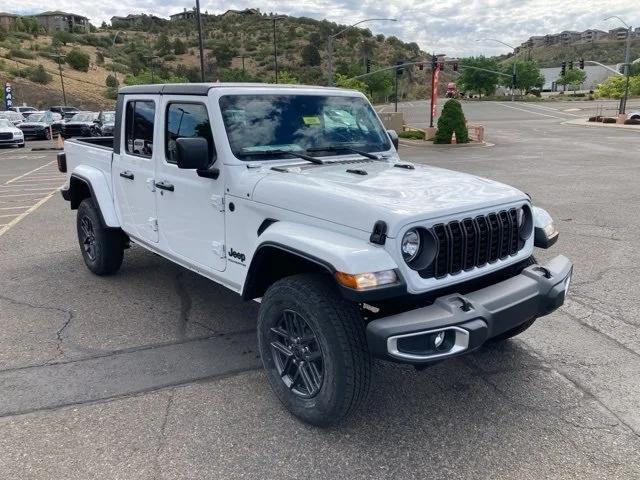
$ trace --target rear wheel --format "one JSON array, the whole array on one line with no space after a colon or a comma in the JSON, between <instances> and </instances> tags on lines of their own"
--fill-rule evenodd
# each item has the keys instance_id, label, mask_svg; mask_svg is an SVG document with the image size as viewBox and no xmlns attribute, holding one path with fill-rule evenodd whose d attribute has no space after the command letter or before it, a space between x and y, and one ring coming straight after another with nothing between
<instances>
[{"instance_id":1,"label":"rear wheel","mask_svg":"<svg viewBox=\"0 0 640 480\"><path fill-rule=\"evenodd\" d=\"M77 228L78 240L85 263L92 272L98 275L109 275L115 273L120 267L122 263L125 244L123 235L119 230L107 228L103 225L99 212L92 198L86 198L79 204L77 216Z\"/></svg>"},{"instance_id":2,"label":"rear wheel","mask_svg":"<svg viewBox=\"0 0 640 480\"><path fill-rule=\"evenodd\" d=\"M366 398L369 389L371 372L371 361L366 342L364 323L355 305L343 299L330 279L322 275L303 274L290 277L280 280L270 287L262 299L258 324L258 337L260 352L270 385L284 406L294 415L303 421L318 426L326 426L341 422L356 410Z\"/></svg>"},{"instance_id":3,"label":"rear wheel","mask_svg":"<svg viewBox=\"0 0 640 480\"><path fill-rule=\"evenodd\" d=\"M51 131L49 129L45 129L44 137L46 140L50 140L51 138Z\"/></svg>"}]
</instances>

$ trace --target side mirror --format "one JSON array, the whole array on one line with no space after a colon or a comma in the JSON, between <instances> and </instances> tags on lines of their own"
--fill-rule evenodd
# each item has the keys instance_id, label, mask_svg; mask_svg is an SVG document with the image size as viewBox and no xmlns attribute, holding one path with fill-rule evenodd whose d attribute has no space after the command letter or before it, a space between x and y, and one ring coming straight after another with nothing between
<instances>
[{"instance_id":1,"label":"side mirror","mask_svg":"<svg viewBox=\"0 0 640 480\"><path fill-rule=\"evenodd\" d=\"M398 135L395 130L387 130L387 133L395 149L398 150L399 148L399 139Z\"/></svg>"},{"instance_id":2,"label":"side mirror","mask_svg":"<svg viewBox=\"0 0 640 480\"><path fill-rule=\"evenodd\" d=\"M176 157L178 167L182 169L186 169L207 170L211 162L209 155L209 149L207 140L202 137L185 137L176 139Z\"/></svg>"}]
</instances>

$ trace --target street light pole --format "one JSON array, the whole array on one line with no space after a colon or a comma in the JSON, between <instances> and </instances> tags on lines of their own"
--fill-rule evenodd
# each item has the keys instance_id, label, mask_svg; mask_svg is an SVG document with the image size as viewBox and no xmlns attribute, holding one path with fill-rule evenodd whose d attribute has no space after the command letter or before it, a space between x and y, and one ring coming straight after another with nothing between
<instances>
[{"instance_id":1,"label":"street light pole","mask_svg":"<svg viewBox=\"0 0 640 480\"><path fill-rule=\"evenodd\" d=\"M275 83L278 84L278 70L277 53L276 30L276 21L286 18L285 16L274 16L269 19L272 20L272 25L273 47L274 67L275 79Z\"/></svg>"},{"instance_id":2,"label":"street light pole","mask_svg":"<svg viewBox=\"0 0 640 480\"><path fill-rule=\"evenodd\" d=\"M200 4L199 0L196 0L196 17L198 30L199 52L200 58L201 80L203 82L205 82L204 51L203 46L203 37L201 15L200 8Z\"/></svg>"},{"instance_id":3,"label":"street light pole","mask_svg":"<svg viewBox=\"0 0 640 480\"><path fill-rule=\"evenodd\" d=\"M475 41L491 41L499 43L506 46L514 51L514 58L512 74L512 83L511 102L515 101L515 82L517 70L516 69L516 58L517 54L516 51L516 47L515 47L500 40L491 38L482 38Z\"/></svg>"},{"instance_id":4,"label":"street light pole","mask_svg":"<svg viewBox=\"0 0 640 480\"><path fill-rule=\"evenodd\" d=\"M371 18L362 20L350 25L336 33L328 36L327 46L327 50L328 58L327 56L328 78L328 85L333 87L333 40L347 30L358 25L366 22L377 21L390 21L395 22L398 20L394 18Z\"/></svg>"},{"instance_id":5,"label":"street light pole","mask_svg":"<svg viewBox=\"0 0 640 480\"><path fill-rule=\"evenodd\" d=\"M629 90L630 74L631 69L630 58L630 50L632 31L632 27L623 20L618 16L614 15L606 18L603 20L606 21L612 19L616 19L620 22L627 28L627 32L625 52L625 72L626 76L625 91L624 96L620 99L619 110L619 114L626 114L626 105L628 97Z\"/></svg>"}]
</instances>

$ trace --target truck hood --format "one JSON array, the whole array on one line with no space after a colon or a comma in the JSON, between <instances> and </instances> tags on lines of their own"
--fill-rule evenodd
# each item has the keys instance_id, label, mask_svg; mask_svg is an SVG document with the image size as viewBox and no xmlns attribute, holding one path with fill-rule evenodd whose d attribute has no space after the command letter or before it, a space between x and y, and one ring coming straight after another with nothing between
<instances>
[{"instance_id":1,"label":"truck hood","mask_svg":"<svg viewBox=\"0 0 640 480\"><path fill-rule=\"evenodd\" d=\"M48 127L48 124L43 122L23 122L19 124L18 127Z\"/></svg>"},{"instance_id":2,"label":"truck hood","mask_svg":"<svg viewBox=\"0 0 640 480\"><path fill-rule=\"evenodd\" d=\"M388 236L395 237L400 228L412 222L430 220L443 216L461 214L470 211L529 199L521 191L504 184L468 174L419 164L411 164L415 169L398 168L397 164L384 161L366 161L353 160L323 165L304 165L288 166L286 172L271 171L257 182L252 196L255 201L370 232L377 220L386 221L388 228ZM360 173L348 172L359 169Z\"/></svg>"}]
</instances>

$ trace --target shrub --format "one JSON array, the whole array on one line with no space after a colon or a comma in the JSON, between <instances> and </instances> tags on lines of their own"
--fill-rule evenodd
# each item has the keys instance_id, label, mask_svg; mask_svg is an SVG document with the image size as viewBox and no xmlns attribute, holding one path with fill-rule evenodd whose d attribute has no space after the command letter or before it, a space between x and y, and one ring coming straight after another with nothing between
<instances>
[{"instance_id":1,"label":"shrub","mask_svg":"<svg viewBox=\"0 0 640 480\"><path fill-rule=\"evenodd\" d=\"M468 143L469 139L466 123L460 102L454 99L450 99L445 103L437 125L437 130L434 143L439 144L450 144L455 131L457 143Z\"/></svg>"},{"instance_id":2,"label":"shrub","mask_svg":"<svg viewBox=\"0 0 640 480\"><path fill-rule=\"evenodd\" d=\"M110 74L106 77L105 82L106 86L110 88L116 88L120 85L117 79L114 75Z\"/></svg>"},{"instance_id":3,"label":"shrub","mask_svg":"<svg viewBox=\"0 0 640 480\"><path fill-rule=\"evenodd\" d=\"M399 133L398 136L401 138L410 139L421 140L425 140L425 132L421 130L407 130L409 131L404 131Z\"/></svg>"},{"instance_id":4,"label":"shrub","mask_svg":"<svg viewBox=\"0 0 640 480\"><path fill-rule=\"evenodd\" d=\"M640 125L640 119L628 119L623 123L626 125Z\"/></svg>"},{"instance_id":5,"label":"shrub","mask_svg":"<svg viewBox=\"0 0 640 480\"><path fill-rule=\"evenodd\" d=\"M617 122L616 118L606 117L602 119L602 122L608 124L613 124Z\"/></svg>"},{"instance_id":6,"label":"shrub","mask_svg":"<svg viewBox=\"0 0 640 480\"><path fill-rule=\"evenodd\" d=\"M88 54L80 50L73 48L66 56L66 61L73 69L85 72L89 70L90 58Z\"/></svg>"},{"instance_id":7,"label":"shrub","mask_svg":"<svg viewBox=\"0 0 640 480\"><path fill-rule=\"evenodd\" d=\"M42 64L39 64L36 68L31 68L27 78L32 81L38 83L43 84L47 84L52 80L52 76L45 70Z\"/></svg>"},{"instance_id":8,"label":"shrub","mask_svg":"<svg viewBox=\"0 0 640 480\"><path fill-rule=\"evenodd\" d=\"M10 58L15 58L32 59L34 58L34 54L26 50L24 50L20 48L11 48L9 51Z\"/></svg>"},{"instance_id":9,"label":"shrub","mask_svg":"<svg viewBox=\"0 0 640 480\"><path fill-rule=\"evenodd\" d=\"M104 57L103 53L99 51L97 51L95 57L95 61L97 65L103 65L105 60Z\"/></svg>"}]
</instances>

